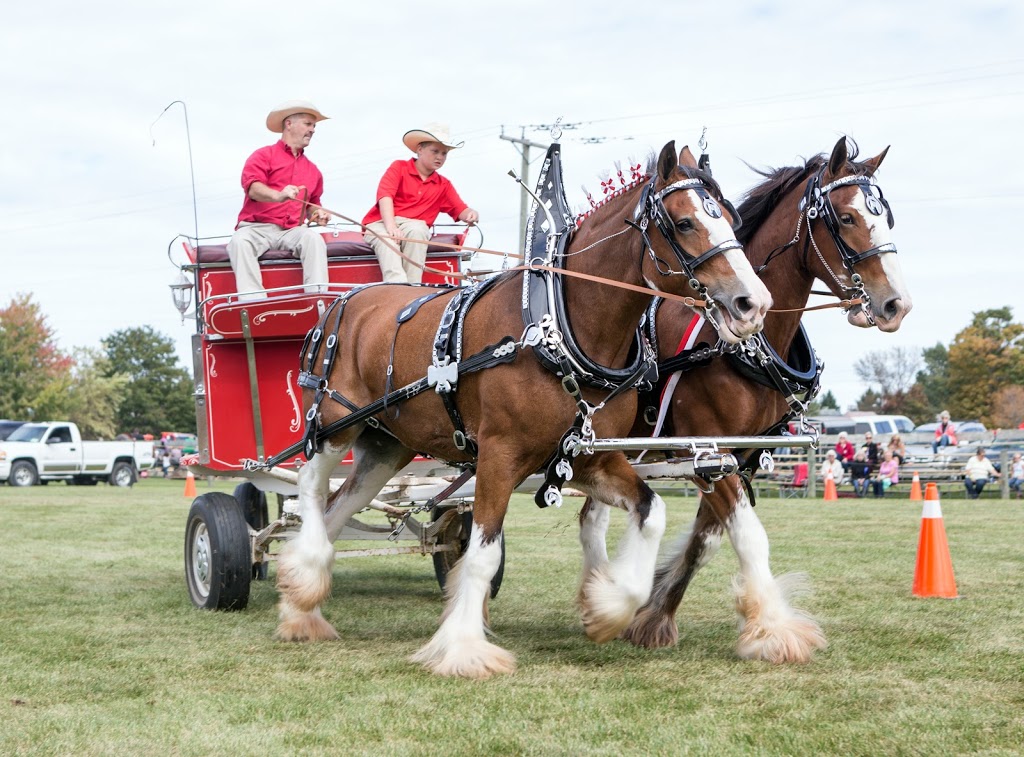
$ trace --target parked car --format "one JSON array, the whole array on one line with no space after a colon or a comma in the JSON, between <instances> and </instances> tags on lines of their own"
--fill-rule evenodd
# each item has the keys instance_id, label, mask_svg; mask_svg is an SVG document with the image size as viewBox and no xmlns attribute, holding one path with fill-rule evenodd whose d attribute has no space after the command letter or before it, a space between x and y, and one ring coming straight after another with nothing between
<instances>
[{"instance_id":1,"label":"parked car","mask_svg":"<svg viewBox=\"0 0 1024 757\"><path fill-rule=\"evenodd\" d=\"M0 420L0 441L7 439L11 433L26 423L25 421Z\"/></svg>"},{"instance_id":2,"label":"parked car","mask_svg":"<svg viewBox=\"0 0 1024 757\"><path fill-rule=\"evenodd\" d=\"M7 481L11 486L30 486L43 482L63 480L71 484L95 484L102 480L117 486L132 486L141 471L153 466L152 444L148 442L124 441L83 441L76 423L63 422L25 423L0 444L0 483Z\"/></svg>"},{"instance_id":3,"label":"parked car","mask_svg":"<svg viewBox=\"0 0 1024 757\"><path fill-rule=\"evenodd\" d=\"M826 435L837 434L841 432L853 433L855 429L855 423L853 419L846 416L834 415L826 416L814 416L807 419L810 423L816 427L820 433Z\"/></svg>"},{"instance_id":4,"label":"parked car","mask_svg":"<svg viewBox=\"0 0 1024 757\"><path fill-rule=\"evenodd\" d=\"M869 432L873 433L875 437L897 433L910 433L914 431L914 424L908 417L901 415L862 415L853 417L854 425L853 433L859 435Z\"/></svg>"},{"instance_id":5,"label":"parked car","mask_svg":"<svg viewBox=\"0 0 1024 757\"><path fill-rule=\"evenodd\" d=\"M977 421L951 421L957 434L959 435L967 433L986 433L987 429L984 424ZM933 434L938 426L938 422L933 422L929 423L921 424L912 429L916 433L929 433Z\"/></svg>"}]
</instances>

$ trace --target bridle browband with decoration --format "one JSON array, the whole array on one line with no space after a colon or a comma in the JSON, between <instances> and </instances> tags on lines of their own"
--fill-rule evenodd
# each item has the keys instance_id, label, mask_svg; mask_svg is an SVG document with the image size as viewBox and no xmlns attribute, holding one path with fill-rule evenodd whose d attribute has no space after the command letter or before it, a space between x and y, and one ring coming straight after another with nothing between
<instances>
[{"instance_id":1,"label":"bridle browband with decoration","mask_svg":"<svg viewBox=\"0 0 1024 757\"><path fill-rule=\"evenodd\" d=\"M894 218L889 204L877 183L869 176L859 174L847 176L822 185L826 166L822 166L808 181L798 207L797 225L793 238L770 252L763 263L756 270L757 274L763 271L774 258L799 242L801 229L806 217L807 223L807 236L805 240L805 255L808 247L813 247L818 258L838 286L844 290L854 292L853 301L859 300L869 324L876 325L871 309L871 299L864 287L863 278L854 270L857 264L878 254L898 252L895 244L890 242L859 252L852 248L842 237L839 216L831 200L831 192L841 187L853 185L857 186L865 196L865 205L872 215L879 216L885 212L889 229L894 227ZM828 264L815 241L810 229L811 223L819 217L823 219L830 237L851 277L852 286L844 284Z\"/></svg>"},{"instance_id":2,"label":"bridle browband with decoration","mask_svg":"<svg viewBox=\"0 0 1024 757\"><path fill-rule=\"evenodd\" d=\"M656 177L652 177L645 187L630 219L625 222L641 233L645 248L654 263L657 271L663 276L686 275L690 286L706 304L702 309L706 317L718 328L712 314L718 305L696 276L696 269L717 255L733 249L742 250L742 244L735 238L721 243L695 256L689 255L678 242L664 199L675 191L693 190L701 200L702 207L711 218L718 219L723 215L719 202L709 193L707 184L701 178L687 178L674 182L655 192ZM674 253L681 270L675 272L655 251L647 229L652 221ZM734 220L734 228L739 228L740 216L732 204L723 198L721 202L728 208Z\"/></svg>"}]
</instances>

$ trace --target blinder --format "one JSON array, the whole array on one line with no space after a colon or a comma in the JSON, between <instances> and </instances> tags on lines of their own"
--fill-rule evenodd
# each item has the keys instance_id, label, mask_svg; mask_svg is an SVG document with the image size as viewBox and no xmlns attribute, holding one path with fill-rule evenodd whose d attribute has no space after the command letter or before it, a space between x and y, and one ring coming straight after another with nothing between
<instances>
[{"instance_id":1,"label":"blinder","mask_svg":"<svg viewBox=\"0 0 1024 757\"><path fill-rule=\"evenodd\" d=\"M832 191L843 186L856 185L864 195L866 207L872 215L879 216L885 211L887 224L890 229L895 225L891 209L880 188L870 177L862 175L847 176L822 186L824 167L809 180L799 207L801 211L805 211L809 221L822 217L847 269L852 273L856 264L874 255L891 252L896 253L897 249L894 243L887 243L859 252L851 247L841 236L839 216L832 203L830 195Z\"/></svg>"},{"instance_id":2,"label":"blinder","mask_svg":"<svg viewBox=\"0 0 1024 757\"><path fill-rule=\"evenodd\" d=\"M688 276L694 289L699 289L699 282L694 274L695 269L713 257L731 249L742 249L742 244L736 239L728 240L691 259L680 245L675 236L673 225L664 204L664 198L676 191L693 189L701 200L702 209L712 218L717 219L722 218L722 210L717 200L707 191L707 187L701 179L697 178L682 179L655 192L654 187L655 179L653 178L646 187L634 214L634 218L639 217L642 207L647 219L651 220L671 247L682 269L682 274ZM647 247L661 275L675 275L655 253L648 240ZM723 199L724 203L735 219L739 217L728 201ZM642 221L641 228L647 226Z\"/></svg>"}]
</instances>

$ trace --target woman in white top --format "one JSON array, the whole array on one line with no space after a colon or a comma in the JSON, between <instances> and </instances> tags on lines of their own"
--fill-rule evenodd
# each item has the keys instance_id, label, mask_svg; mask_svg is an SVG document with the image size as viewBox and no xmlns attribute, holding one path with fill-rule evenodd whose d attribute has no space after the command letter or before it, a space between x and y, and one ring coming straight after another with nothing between
<instances>
[{"instance_id":1,"label":"woman in white top","mask_svg":"<svg viewBox=\"0 0 1024 757\"><path fill-rule=\"evenodd\" d=\"M965 486L969 499L977 499L990 477L998 478L1000 474L993 466L986 456L984 448L978 447L975 456L970 457L965 467Z\"/></svg>"},{"instance_id":2,"label":"woman in white top","mask_svg":"<svg viewBox=\"0 0 1024 757\"><path fill-rule=\"evenodd\" d=\"M819 473L822 480L826 480L830 470L837 487L843 479L844 471L842 464L837 458L835 450L828 450L826 453L826 459L822 462Z\"/></svg>"}]
</instances>

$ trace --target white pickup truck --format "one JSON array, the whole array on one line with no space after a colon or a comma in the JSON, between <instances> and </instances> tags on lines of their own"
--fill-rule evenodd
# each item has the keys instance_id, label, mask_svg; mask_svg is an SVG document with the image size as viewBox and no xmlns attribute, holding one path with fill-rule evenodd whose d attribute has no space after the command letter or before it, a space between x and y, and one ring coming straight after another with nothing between
<instances>
[{"instance_id":1,"label":"white pickup truck","mask_svg":"<svg viewBox=\"0 0 1024 757\"><path fill-rule=\"evenodd\" d=\"M83 441L76 424L68 422L25 423L0 444L0 483L6 482L13 486L30 486L51 481L63 480L71 484L94 485L102 480L116 486L129 487L137 480L139 471L151 468L154 462L152 442L138 441Z\"/></svg>"}]
</instances>

